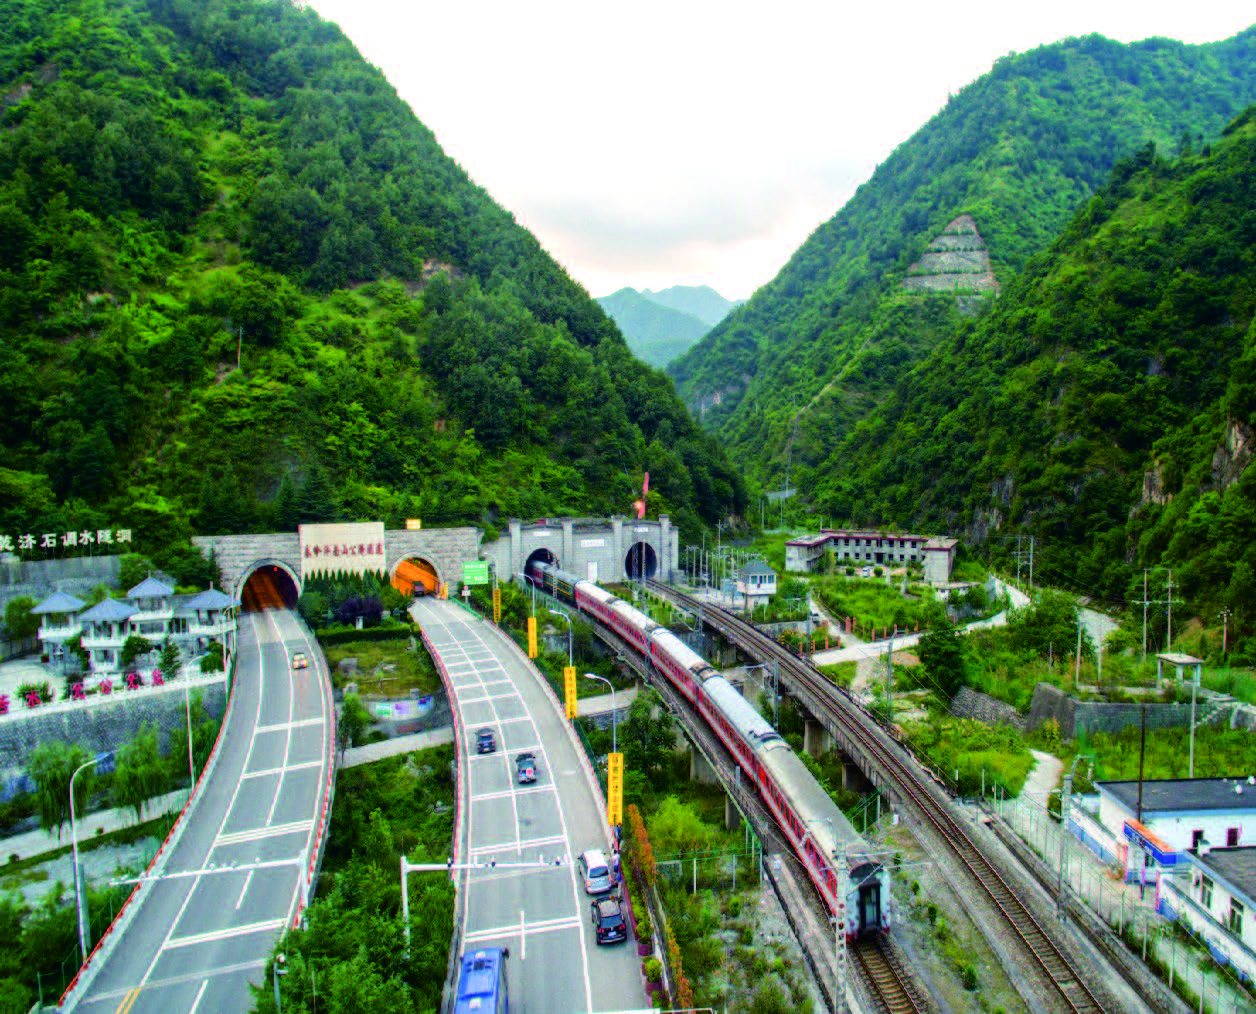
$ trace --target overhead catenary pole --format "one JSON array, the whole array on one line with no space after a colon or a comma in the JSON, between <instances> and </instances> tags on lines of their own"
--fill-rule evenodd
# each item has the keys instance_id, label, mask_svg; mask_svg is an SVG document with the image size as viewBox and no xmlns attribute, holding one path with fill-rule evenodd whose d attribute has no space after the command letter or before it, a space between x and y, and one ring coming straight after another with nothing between
<instances>
[{"instance_id":1,"label":"overhead catenary pole","mask_svg":"<svg viewBox=\"0 0 1256 1014\"><path fill-rule=\"evenodd\" d=\"M1028 582L1031 589L1033 588L1033 570L1034 548L1034 538L1032 535L1030 541L1029 566L1029 575Z\"/></svg>"},{"instance_id":2,"label":"overhead catenary pole","mask_svg":"<svg viewBox=\"0 0 1256 1014\"><path fill-rule=\"evenodd\" d=\"M1228 655L1227 641L1228 623L1228 619L1231 614L1230 608L1226 607L1218 614L1223 621L1223 656Z\"/></svg>"}]
</instances>

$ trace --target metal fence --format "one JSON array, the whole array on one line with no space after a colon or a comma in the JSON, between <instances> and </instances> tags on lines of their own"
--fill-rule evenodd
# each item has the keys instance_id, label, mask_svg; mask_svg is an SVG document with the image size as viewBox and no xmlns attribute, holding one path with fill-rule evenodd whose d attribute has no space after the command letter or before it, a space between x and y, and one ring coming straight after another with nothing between
<instances>
[{"instance_id":1,"label":"metal fence","mask_svg":"<svg viewBox=\"0 0 1256 1014\"><path fill-rule=\"evenodd\" d=\"M1105 849L1100 856L1087 849L1076 833L1083 830L1080 821L1071 821L1071 830L1066 835L1058 819L1040 802L1021 798L998 801L997 812L1012 830L1055 872L1060 888L1085 905L1130 945L1200 1014L1256 1014L1256 999L1230 968L1218 963L1206 942L1164 905L1154 876L1127 880L1126 870L1112 861Z\"/></svg>"}]
</instances>

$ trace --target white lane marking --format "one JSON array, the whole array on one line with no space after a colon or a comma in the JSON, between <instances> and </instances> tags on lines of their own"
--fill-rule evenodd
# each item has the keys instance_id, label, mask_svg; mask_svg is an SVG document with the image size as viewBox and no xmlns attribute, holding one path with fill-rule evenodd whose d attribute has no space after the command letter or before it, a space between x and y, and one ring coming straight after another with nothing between
<instances>
[{"instance_id":1,"label":"white lane marking","mask_svg":"<svg viewBox=\"0 0 1256 1014\"><path fill-rule=\"evenodd\" d=\"M557 792L557 787L551 784L533 786L525 789L512 789L504 791L478 794L470 796L470 801L474 802L504 798L513 795L526 795L544 792Z\"/></svg>"},{"instance_id":2,"label":"white lane marking","mask_svg":"<svg viewBox=\"0 0 1256 1014\"><path fill-rule=\"evenodd\" d=\"M525 913L523 909L520 909L520 942L521 962L526 961L526 942L525 919Z\"/></svg>"},{"instance_id":3,"label":"white lane marking","mask_svg":"<svg viewBox=\"0 0 1256 1014\"><path fill-rule=\"evenodd\" d=\"M195 1014L198 1008L205 991L208 984L208 979L202 981L201 986L197 994L189 1014Z\"/></svg>"},{"instance_id":4,"label":"white lane marking","mask_svg":"<svg viewBox=\"0 0 1256 1014\"><path fill-rule=\"evenodd\" d=\"M562 918L527 924L514 924L475 931L464 937L464 942L475 943L501 938L510 939L519 934L533 934L557 931L583 926L583 920L576 917L569 916Z\"/></svg>"},{"instance_id":5,"label":"white lane marking","mask_svg":"<svg viewBox=\"0 0 1256 1014\"><path fill-rule=\"evenodd\" d=\"M474 870L470 871L472 881L477 884L526 876L533 877L563 870L570 865L569 857L556 857L562 864L553 866L548 864L544 867L487 871Z\"/></svg>"},{"instance_id":6,"label":"white lane marking","mask_svg":"<svg viewBox=\"0 0 1256 1014\"><path fill-rule=\"evenodd\" d=\"M489 720L482 720L471 722L463 719L461 725L465 731L470 732L477 728L484 727L500 726L520 722L532 722L531 716L527 715L512 717Z\"/></svg>"},{"instance_id":7,"label":"white lane marking","mask_svg":"<svg viewBox=\"0 0 1256 1014\"><path fill-rule=\"evenodd\" d=\"M585 922L582 916L583 909L575 871L573 865L570 882L576 914L576 922L580 935L583 978L586 990L586 1011L591 1014L593 1010L591 981L589 976L588 955ZM565 815L560 794L558 798L558 811L564 837L568 844L569 854L571 850L570 835L566 824ZM465 622L461 625L487 648L487 642ZM465 934L467 905L464 909L464 938ZM520 699L525 709L530 711L520 695Z\"/></svg>"},{"instance_id":8,"label":"white lane marking","mask_svg":"<svg viewBox=\"0 0 1256 1014\"><path fill-rule=\"evenodd\" d=\"M158 949L140 981L139 988L143 987L148 981L166 945L172 937L176 929L199 885L201 878L195 877L178 912L172 921L162 944ZM265 681L262 677L263 664L262 659L262 645L256 629L257 624L255 619L250 618L250 624L253 626L258 648L258 675L257 710L254 720L254 729L260 717L264 696ZM230 816L244 779L237 779L236 785L220 826L220 830ZM257 741L256 735L251 735L242 770L248 769L254 746ZM214 852L212 843L200 870L208 869L209 857Z\"/></svg>"},{"instance_id":9,"label":"white lane marking","mask_svg":"<svg viewBox=\"0 0 1256 1014\"><path fill-rule=\"evenodd\" d=\"M514 698L518 698L518 693L514 691L509 693L491 694L474 697L462 697L460 694L460 703L467 704L471 704L489 701Z\"/></svg>"},{"instance_id":10,"label":"white lane marking","mask_svg":"<svg viewBox=\"0 0 1256 1014\"><path fill-rule=\"evenodd\" d=\"M214 848L231 845L311 830L312 821L304 820L280 825L266 826L219 835L215 841Z\"/></svg>"},{"instance_id":11,"label":"white lane marking","mask_svg":"<svg viewBox=\"0 0 1256 1014\"><path fill-rule=\"evenodd\" d=\"M532 848L552 844L566 844L567 840L563 835L545 837L523 840L517 838L513 841L484 846L474 847L470 850L471 854L477 855L515 850L520 851L525 848Z\"/></svg>"},{"instance_id":12,"label":"white lane marking","mask_svg":"<svg viewBox=\"0 0 1256 1014\"><path fill-rule=\"evenodd\" d=\"M235 906L235 910L239 910L243 901L252 878L254 871L249 869L244 885L242 887L239 897Z\"/></svg>"},{"instance_id":13,"label":"white lane marking","mask_svg":"<svg viewBox=\"0 0 1256 1014\"><path fill-rule=\"evenodd\" d=\"M254 923L170 939L163 946L163 950L182 948L227 939L280 929L286 925L286 918L266 920Z\"/></svg>"},{"instance_id":14,"label":"white lane marking","mask_svg":"<svg viewBox=\"0 0 1256 1014\"><path fill-rule=\"evenodd\" d=\"M312 720L299 723L294 722L295 712L296 686L290 656L277 620L271 618L280 639L281 649L284 653L289 683L289 703L288 720L286 724L286 740L283 758L283 767L287 765L291 756L292 730L295 724L305 725L313 724ZM265 822L268 826L272 820L283 789L285 775L282 771L276 784L273 798Z\"/></svg>"},{"instance_id":15,"label":"white lane marking","mask_svg":"<svg viewBox=\"0 0 1256 1014\"><path fill-rule=\"evenodd\" d=\"M201 969L182 975L153 980L149 985L149 991L155 991L167 986L184 984L208 977L223 975L235 975L241 972L247 972L264 968L267 961L259 959L252 961L206 969ZM135 987L125 987L127 988L92 994L94 1000L103 1001L122 998L133 992Z\"/></svg>"},{"instance_id":16,"label":"white lane marking","mask_svg":"<svg viewBox=\"0 0 1256 1014\"><path fill-rule=\"evenodd\" d=\"M312 761L270 768L246 773L240 777L246 779L263 777L282 773L288 771L292 771L311 768L317 768L323 766L323 761Z\"/></svg>"},{"instance_id":17,"label":"white lane marking","mask_svg":"<svg viewBox=\"0 0 1256 1014\"><path fill-rule=\"evenodd\" d=\"M255 734L259 734L284 731L290 732L292 728L299 727L317 725L321 725L324 721L322 717L299 720L291 720L287 722L277 723L259 727L255 729Z\"/></svg>"},{"instance_id":18,"label":"white lane marking","mask_svg":"<svg viewBox=\"0 0 1256 1014\"><path fill-rule=\"evenodd\" d=\"M586 1011L592 1014L593 1008L591 983L588 964L588 949L584 919L582 917L582 903L573 866L570 883L576 916L573 917L580 936L583 979L586 991ZM570 853L570 835L566 822L561 796L558 796L558 811L564 839ZM460 624L465 631L482 645L487 652L493 653L485 640L464 621ZM433 622L435 626L444 628L452 641L454 637L451 626L438 617ZM464 906L463 933L465 940L467 922L470 906ZM518 832L518 816L517 801L511 800L515 803L516 825L516 835ZM520 693L520 703L530 715L530 710ZM539 740L539 732L533 719L533 727ZM455 641L456 648L466 654L465 650ZM440 644L437 646L438 654L443 654ZM471 813L468 812L468 826L470 827ZM464 883L469 883L469 878L465 878ZM434 638L433 644L438 645Z\"/></svg>"}]
</instances>

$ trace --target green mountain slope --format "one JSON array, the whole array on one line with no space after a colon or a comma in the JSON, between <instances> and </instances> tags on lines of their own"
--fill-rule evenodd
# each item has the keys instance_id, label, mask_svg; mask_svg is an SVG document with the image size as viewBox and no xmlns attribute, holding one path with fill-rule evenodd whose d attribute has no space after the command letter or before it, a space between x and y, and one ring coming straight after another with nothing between
<instances>
[{"instance_id":1,"label":"green mountain slope","mask_svg":"<svg viewBox=\"0 0 1256 1014\"><path fill-rule=\"evenodd\" d=\"M626 287L608 296L598 297L597 301L615 322L623 334L631 351L640 359L653 366L662 368L691 347L710 330L710 325L690 314L659 304L630 288Z\"/></svg>"},{"instance_id":2,"label":"green mountain slope","mask_svg":"<svg viewBox=\"0 0 1256 1014\"><path fill-rule=\"evenodd\" d=\"M1005 557L1017 533L1036 536L1035 575L1105 598L1142 599L1142 566L1175 567L1175 592L1199 615L1230 606L1232 628L1250 635L1256 627L1256 470L1250 467L1256 439L1256 107L1251 107L1213 145L1170 161L1157 157L1151 146L1118 164L1108 185L1090 199L1048 251L1033 258L985 317L965 323L895 385L888 397L823 461L798 477L815 492L818 508L845 520L950 531L990 545Z\"/></svg>"},{"instance_id":3,"label":"green mountain slope","mask_svg":"<svg viewBox=\"0 0 1256 1014\"><path fill-rule=\"evenodd\" d=\"M739 507L741 482L708 437L698 431L663 375L634 360L612 322L521 227L470 180L334 25L281 0L0 0L0 401L7 407L0 419L0 521L6 534L130 525L143 553L179 545L191 531L263 530L311 518L420 517L432 523L628 509L644 468L652 474L652 509L671 510L685 526Z\"/></svg>"},{"instance_id":4,"label":"green mountain slope","mask_svg":"<svg viewBox=\"0 0 1256 1014\"><path fill-rule=\"evenodd\" d=\"M641 296L655 303L694 316L711 327L717 324L733 309L743 304L745 300L733 301L727 300L712 288L705 286L674 286L655 292L647 289L642 291Z\"/></svg>"},{"instance_id":5,"label":"green mountain slope","mask_svg":"<svg viewBox=\"0 0 1256 1014\"><path fill-rule=\"evenodd\" d=\"M819 227L776 277L669 368L687 402L758 479L778 484L788 462L816 465L918 358L955 325L954 303L933 296L905 297L901 284L930 241L957 215L970 214L986 243L997 278L1006 285L1035 251L1042 250L1103 182L1115 161L1152 139L1165 151L1176 151L1187 137L1196 147L1256 96L1256 28L1225 42L1195 47L1159 38L1125 46L1096 36L1070 40L999 60L992 71L954 96L948 106L892 154L834 217Z\"/></svg>"}]
</instances>

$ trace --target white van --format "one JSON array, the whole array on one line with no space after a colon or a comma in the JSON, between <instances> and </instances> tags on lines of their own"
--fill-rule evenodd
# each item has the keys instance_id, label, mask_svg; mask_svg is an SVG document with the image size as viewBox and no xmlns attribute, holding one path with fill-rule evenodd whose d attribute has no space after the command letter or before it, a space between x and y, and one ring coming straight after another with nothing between
<instances>
[{"instance_id":1,"label":"white van","mask_svg":"<svg viewBox=\"0 0 1256 1014\"><path fill-rule=\"evenodd\" d=\"M609 892L612 887L609 866L601 850L592 849L581 854L578 860L579 869L582 876L586 893L591 894L599 894Z\"/></svg>"}]
</instances>

